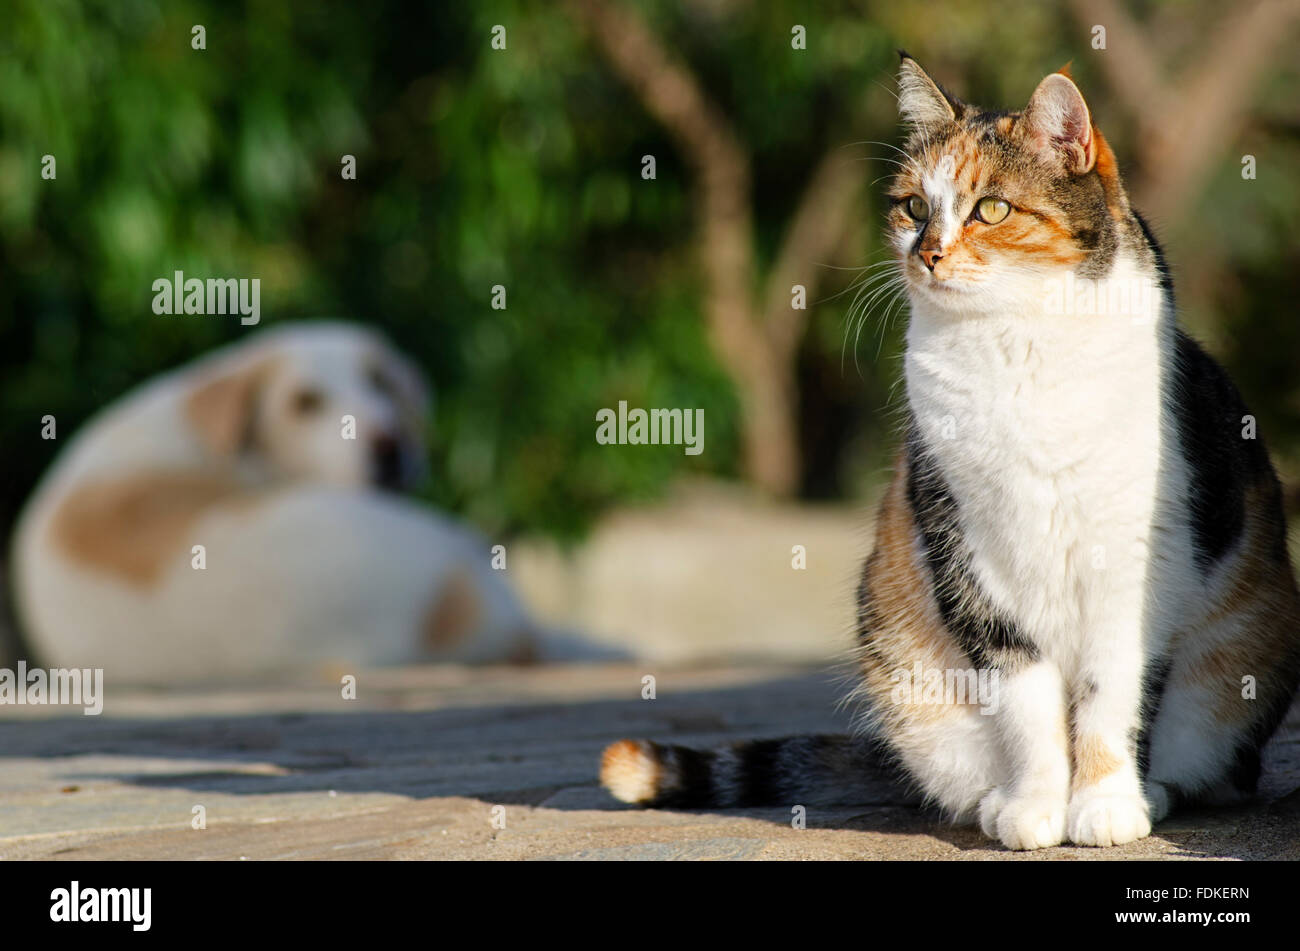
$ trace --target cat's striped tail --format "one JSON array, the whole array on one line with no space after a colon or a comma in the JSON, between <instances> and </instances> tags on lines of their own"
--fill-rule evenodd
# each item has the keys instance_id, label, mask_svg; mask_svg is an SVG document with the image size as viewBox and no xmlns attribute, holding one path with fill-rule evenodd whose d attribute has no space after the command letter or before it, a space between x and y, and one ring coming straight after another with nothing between
<instances>
[{"instance_id":1,"label":"cat's striped tail","mask_svg":"<svg viewBox=\"0 0 1300 951\"><path fill-rule=\"evenodd\" d=\"M724 747L705 750L641 740L624 739L605 748L599 777L607 790L619 800L644 806L692 809L786 805L870 805L917 802L876 744L869 739L832 735L813 735L738 742Z\"/></svg>"}]
</instances>

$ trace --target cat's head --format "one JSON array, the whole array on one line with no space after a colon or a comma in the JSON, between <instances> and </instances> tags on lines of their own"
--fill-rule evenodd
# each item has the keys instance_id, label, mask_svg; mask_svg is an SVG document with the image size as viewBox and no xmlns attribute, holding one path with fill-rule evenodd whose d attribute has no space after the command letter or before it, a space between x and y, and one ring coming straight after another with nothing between
<instances>
[{"instance_id":1,"label":"cat's head","mask_svg":"<svg viewBox=\"0 0 1300 951\"><path fill-rule=\"evenodd\" d=\"M1041 283L1072 271L1087 278L1107 274L1131 215L1112 152L1092 122L1088 106L1074 82L1062 71L1043 78L1022 112L987 111L960 101L941 87L911 58L902 53L898 107L910 133L905 145L906 157L892 185L887 226L911 293L937 307L964 310L1004 305L1040 294Z\"/></svg>"}]
</instances>

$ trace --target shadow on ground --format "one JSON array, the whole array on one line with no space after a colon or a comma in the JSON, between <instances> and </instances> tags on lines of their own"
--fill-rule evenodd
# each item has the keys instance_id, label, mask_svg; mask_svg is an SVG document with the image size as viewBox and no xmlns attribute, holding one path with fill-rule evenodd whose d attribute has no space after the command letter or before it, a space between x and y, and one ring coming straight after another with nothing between
<instances>
[{"instance_id":1,"label":"shadow on ground","mask_svg":"<svg viewBox=\"0 0 1300 951\"><path fill-rule=\"evenodd\" d=\"M885 776L853 807L807 807L806 829L792 828L792 806L702 813L636 811L612 801L594 781L600 752L607 743L628 735L692 745L710 745L751 737L847 730L848 714L833 711L839 688L825 672L662 672L654 701L640 699L642 671L627 664L467 675L451 686L408 678L386 686L361 679L365 704L338 699L336 688L303 691L297 701L273 690L278 712L256 712L262 696L218 691L188 703L183 694L138 694L122 705L141 714L62 717L0 721L0 857L237 857L250 850L262 857L739 858L771 857L1010 858L972 829L954 828L912 805L905 791ZM1182 813L1163 823L1150 840L1117 850L1053 849L1024 858L1300 858L1300 792L1285 795L1300 784L1300 718L1294 710L1286 734L1275 741L1261 798L1240 808ZM184 707L234 709L244 705L250 712L180 714ZM195 807L203 806L207 829L194 830Z\"/></svg>"}]
</instances>

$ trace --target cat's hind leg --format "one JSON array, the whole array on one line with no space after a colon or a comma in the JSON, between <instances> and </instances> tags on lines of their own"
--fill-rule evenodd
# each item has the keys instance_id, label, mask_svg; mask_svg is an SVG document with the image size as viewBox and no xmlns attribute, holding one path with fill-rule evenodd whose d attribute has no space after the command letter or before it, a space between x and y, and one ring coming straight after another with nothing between
<instances>
[{"instance_id":1,"label":"cat's hind leg","mask_svg":"<svg viewBox=\"0 0 1300 951\"><path fill-rule=\"evenodd\" d=\"M1155 822L1181 801L1211 804L1233 801L1253 793L1260 774L1260 751L1287 712L1300 678L1300 603L1286 558L1273 547L1255 544L1249 533L1234 562L1213 587L1202 616L1179 633L1158 711L1150 730L1150 751L1145 790Z\"/></svg>"}]
</instances>

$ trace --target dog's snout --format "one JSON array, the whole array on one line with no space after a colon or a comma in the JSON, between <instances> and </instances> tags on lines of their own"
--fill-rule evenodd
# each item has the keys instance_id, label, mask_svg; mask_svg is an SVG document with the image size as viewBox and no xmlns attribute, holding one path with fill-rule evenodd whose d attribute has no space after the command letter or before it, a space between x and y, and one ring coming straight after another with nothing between
<instances>
[{"instance_id":1,"label":"dog's snout","mask_svg":"<svg viewBox=\"0 0 1300 951\"><path fill-rule=\"evenodd\" d=\"M399 487L403 479L403 462L401 444L395 436L389 433L381 433L373 438L371 443L374 477L374 481L379 485L389 488Z\"/></svg>"}]
</instances>

